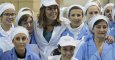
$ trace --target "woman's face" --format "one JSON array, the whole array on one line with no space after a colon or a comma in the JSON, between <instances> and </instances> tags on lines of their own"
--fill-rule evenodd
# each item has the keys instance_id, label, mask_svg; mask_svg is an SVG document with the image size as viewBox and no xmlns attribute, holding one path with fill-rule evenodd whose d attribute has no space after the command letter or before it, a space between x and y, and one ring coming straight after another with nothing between
<instances>
[{"instance_id":1,"label":"woman's face","mask_svg":"<svg viewBox=\"0 0 115 60\"><path fill-rule=\"evenodd\" d=\"M65 46L60 48L62 49L60 50L62 57L67 59L70 60L71 60L72 56L73 56L75 47L73 46Z\"/></svg>"},{"instance_id":2,"label":"woman's face","mask_svg":"<svg viewBox=\"0 0 115 60\"><path fill-rule=\"evenodd\" d=\"M30 33L32 33L33 29L33 21L32 17L28 17L27 20L22 20L21 25L26 28L29 32Z\"/></svg>"},{"instance_id":3,"label":"woman's face","mask_svg":"<svg viewBox=\"0 0 115 60\"><path fill-rule=\"evenodd\" d=\"M14 22L16 15L16 14L15 10L12 9L9 9L5 10L2 14L1 19L1 23L10 25Z\"/></svg>"},{"instance_id":4,"label":"woman's face","mask_svg":"<svg viewBox=\"0 0 115 60\"><path fill-rule=\"evenodd\" d=\"M104 15L108 17L111 22L112 18L112 6L109 6L105 9L104 14Z\"/></svg>"},{"instance_id":5,"label":"woman's face","mask_svg":"<svg viewBox=\"0 0 115 60\"><path fill-rule=\"evenodd\" d=\"M46 7L45 11L47 19L50 20L56 20L59 12L58 13L58 9L56 5L53 5Z\"/></svg>"},{"instance_id":6,"label":"woman's face","mask_svg":"<svg viewBox=\"0 0 115 60\"><path fill-rule=\"evenodd\" d=\"M82 15L83 11L80 9L72 9L70 12L69 19L71 22L71 24L76 26L79 27L82 21L83 16Z\"/></svg>"},{"instance_id":7,"label":"woman's face","mask_svg":"<svg viewBox=\"0 0 115 60\"><path fill-rule=\"evenodd\" d=\"M24 33L20 33L18 34L14 37L13 42L14 45L16 50L19 51L24 51L26 47L27 42L28 44L28 39L26 35Z\"/></svg>"},{"instance_id":8,"label":"woman's face","mask_svg":"<svg viewBox=\"0 0 115 60\"><path fill-rule=\"evenodd\" d=\"M86 18L87 16L87 20L89 20L92 16L100 14L99 8L96 6L90 6L87 11Z\"/></svg>"},{"instance_id":9,"label":"woman's face","mask_svg":"<svg viewBox=\"0 0 115 60\"><path fill-rule=\"evenodd\" d=\"M108 30L108 26L106 22L102 20L103 21L101 21L95 25L94 24L93 32L95 37L100 38L104 38L106 35Z\"/></svg>"}]
</instances>

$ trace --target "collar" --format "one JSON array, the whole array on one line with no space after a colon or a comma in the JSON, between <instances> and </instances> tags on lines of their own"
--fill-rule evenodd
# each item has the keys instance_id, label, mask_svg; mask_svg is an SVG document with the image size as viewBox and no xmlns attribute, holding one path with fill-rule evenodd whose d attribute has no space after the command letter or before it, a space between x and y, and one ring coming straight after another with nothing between
<instances>
[{"instance_id":1,"label":"collar","mask_svg":"<svg viewBox=\"0 0 115 60\"><path fill-rule=\"evenodd\" d=\"M14 25L13 22L11 27L8 31L4 31L2 27L1 28L1 23L0 26L0 33L2 36L6 36L10 35L13 29L14 29Z\"/></svg>"},{"instance_id":2,"label":"collar","mask_svg":"<svg viewBox=\"0 0 115 60\"><path fill-rule=\"evenodd\" d=\"M69 23L68 28L68 29L73 32L77 31L77 32L81 31L81 30L84 25L84 23L82 23L79 27L75 28L72 28Z\"/></svg>"},{"instance_id":3,"label":"collar","mask_svg":"<svg viewBox=\"0 0 115 60\"><path fill-rule=\"evenodd\" d=\"M12 58L18 58L15 51L15 49L14 47L11 51ZM24 59L31 56L31 55L28 49L26 47L26 54L25 52L26 55Z\"/></svg>"}]
</instances>

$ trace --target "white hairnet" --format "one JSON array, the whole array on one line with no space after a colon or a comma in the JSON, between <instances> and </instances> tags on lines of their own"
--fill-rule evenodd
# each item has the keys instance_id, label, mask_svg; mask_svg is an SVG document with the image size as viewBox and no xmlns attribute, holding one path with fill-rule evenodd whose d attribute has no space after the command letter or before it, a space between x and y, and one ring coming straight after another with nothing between
<instances>
[{"instance_id":1,"label":"white hairnet","mask_svg":"<svg viewBox=\"0 0 115 60\"><path fill-rule=\"evenodd\" d=\"M85 15L87 11L90 6L97 6L101 13L101 10L97 3L94 2L90 2L86 4L85 7Z\"/></svg>"},{"instance_id":2,"label":"white hairnet","mask_svg":"<svg viewBox=\"0 0 115 60\"><path fill-rule=\"evenodd\" d=\"M24 7L20 9L18 13L20 13L24 11L26 11L30 10L28 11L32 12L33 15L35 13L28 7ZM28 10L27 10L27 9L28 9Z\"/></svg>"},{"instance_id":3,"label":"white hairnet","mask_svg":"<svg viewBox=\"0 0 115 60\"><path fill-rule=\"evenodd\" d=\"M76 46L77 42L78 41L74 40L74 38L70 36L62 36L59 41L58 44L61 46L67 46L71 45L72 46Z\"/></svg>"},{"instance_id":4,"label":"white hairnet","mask_svg":"<svg viewBox=\"0 0 115 60\"><path fill-rule=\"evenodd\" d=\"M28 11L24 11L19 13L18 14L16 18L16 23L18 26L19 21L22 16L27 14L33 17L32 13Z\"/></svg>"},{"instance_id":5,"label":"white hairnet","mask_svg":"<svg viewBox=\"0 0 115 60\"><path fill-rule=\"evenodd\" d=\"M17 26L17 28L16 26L12 32L11 39L12 41L16 35L20 33L24 33L27 37L29 41L29 33L27 29L21 26Z\"/></svg>"},{"instance_id":6,"label":"white hairnet","mask_svg":"<svg viewBox=\"0 0 115 60\"><path fill-rule=\"evenodd\" d=\"M83 10L83 16L84 14L84 7L83 6L74 4L74 5L69 6L67 10L67 17L70 17L68 16L71 9L71 8L76 6L77 7L81 8L82 12Z\"/></svg>"},{"instance_id":7,"label":"white hairnet","mask_svg":"<svg viewBox=\"0 0 115 60\"><path fill-rule=\"evenodd\" d=\"M88 26L90 31L92 31L93 27L95 23L96 22L101 19L107 22L108 25L108 18L106 16L102 15L96 15L92 17L91 17L89 21L88 22Z\"/></svg>"},{"instance_id":8,"label":"white hairnet","mask_svg":"<svg viewBox=\"0 0 115 60\"><path fill-rule=\"evenodd\" d=\"M10 9L14 9L15 11L15 6L11 3L2 3L0 6L0 16L5 10Z\"/></svg>"},{"instance_id":9,"label":"white hairnet","mask_svg":"<svg viewBox=\"0 0 115 60\"><path fill-rule=\"evenodd\" d=\"M109 3L105 5L103 9L103 14L104 14L107 7L112 6L113 8L114 4L113 3Z\"/></svg>"}]
</instances>

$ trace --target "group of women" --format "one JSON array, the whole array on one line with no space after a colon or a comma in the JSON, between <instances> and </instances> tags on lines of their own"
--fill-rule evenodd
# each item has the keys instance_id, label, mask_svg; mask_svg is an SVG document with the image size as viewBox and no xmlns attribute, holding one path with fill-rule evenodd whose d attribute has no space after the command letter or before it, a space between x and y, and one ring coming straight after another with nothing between
<instances>
[{"instance_id":1,"label":"group of women","mask_svg":"<svg viewBox=\"0 0 115 60\"><path fill-rule=\"evenodd\" d=\"M0 4L0 51L0 60L115 60L115 42L114 44L115 35L114 30L115 32L115 6L113 3L109 3L102 7L100 1L98 0L92 0L88 1L85 6L74 4L65 8L66 9L62 11L60 7L56 2L55 0L41 0L40 12L39 13L37 21L34 15L34 11L31 9L27 7L24 7L19 10L18 14L16 14L16 11L15 6L11 3L4 3ZM61 14L59 13L62 12Z\"/></svg>"}]
</instances>

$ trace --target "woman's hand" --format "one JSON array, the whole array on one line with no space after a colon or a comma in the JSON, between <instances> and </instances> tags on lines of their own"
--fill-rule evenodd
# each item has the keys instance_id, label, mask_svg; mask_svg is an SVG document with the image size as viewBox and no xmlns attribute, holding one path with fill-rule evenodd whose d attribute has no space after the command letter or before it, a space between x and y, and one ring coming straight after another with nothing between
<instances>
[{"instance_id":1,"label":"woman's hand","mask_svg":"<svg viewBox=\"0 0 115 60\"><path fill-rule=\"evenodd\" d=\"M105 38L109 44L113 44L111 43L115 42L114 38L111 36L106 36L106 38Z\"/></svg>"}]
</instances>

